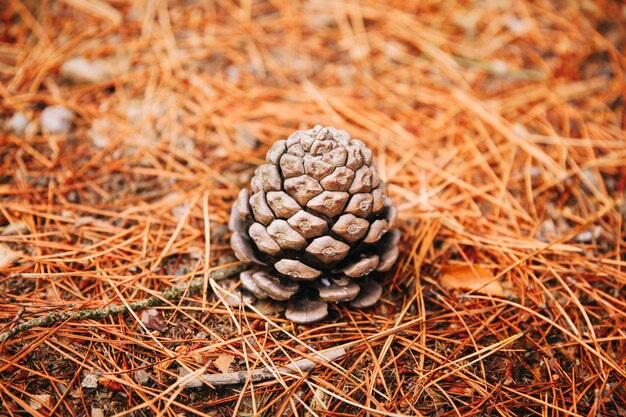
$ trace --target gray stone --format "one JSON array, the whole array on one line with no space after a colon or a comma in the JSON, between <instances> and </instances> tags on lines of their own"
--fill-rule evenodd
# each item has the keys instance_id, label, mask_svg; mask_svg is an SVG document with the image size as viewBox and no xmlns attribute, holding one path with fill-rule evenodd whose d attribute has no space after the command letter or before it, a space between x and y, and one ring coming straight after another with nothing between
<instances>
[{"instance_id":1,"label":"gray stone","mask_svg":"<svg viewBox=\"0 0 626 417\"><path fill-rule=\"evenodd\" d=\"M81 383L82 388L94 389L98 387L98 381L100 377L101 376L99 372L91 372L93 373L88 373L83 379Z\"/></svg>"},{"instance_id":2,"label":"gray stone","mask_svg":"<svg viewBox=\"0 0 626 417\"><path fill-rule=\"evenodd\" d=\"M108 80L111 76L109 68L104 61L98 60L90 61L82 57L74 57L64 62L61 66L59 72L62 78L74 83L95 83Z\"/></svg>"},{"instance_id":3,"label":"gray stone","mask_svg":"<svg viewBox=\"0 0 626 417\"><path fill-rule=\"evenodd\" d=\"M27 128L29 124L28 118L24 114L17 112L7 121L7 126L10 131L17 134L23 134Z\"/></svg>"},{"instance_id":4,"label":"gray stone","mask_svg":"<svg viewBox=\"0 0 626 417\"><path fill-rule=\"evenodd\" d=\"M53 134L60 134L67 133L70 129L72 120L74 116L74 113L65 107L60 105L53 105L45 108L41 113L40 117L41 129L45 132Z\"/></svg>"},{"instance_id":5,"label":"gray stone","mask_svg":"<svg viewBox=\"0 0 626 417\"><path fill-rule=\"evenodd\" d=\"M135 372L135 380L142 385L146 385L150 382L150 378L148 374L143 370L139 370Z\"/></svg>"}]
</instances>

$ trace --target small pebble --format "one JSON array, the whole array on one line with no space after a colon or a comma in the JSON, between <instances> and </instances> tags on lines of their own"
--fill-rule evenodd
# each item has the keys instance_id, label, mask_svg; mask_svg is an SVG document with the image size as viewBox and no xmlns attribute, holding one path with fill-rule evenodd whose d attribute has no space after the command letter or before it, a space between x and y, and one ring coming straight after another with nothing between
<instances>
[{"instance_id":1,"label":"small pebble","mask_svg":"<svg viewBox=\"0 0 626 417\"><path fill-rule=\"evenodd\" d=\"M59 393L63 395L67 390L68 389L67 386L62 383L56 383L57 388L59 392Z\"/></svg>"},{"instance_id":2,"label":"small pebble","mask_svg":"<svg viewBox=\"0 0 626 417\"><path fill-rule=\"evenodd\" d=\"M102 408L92 408L91 415L91 417L104 417L104 412Z\"/></svg>"},{"instance_id":3,"label":"small pebble","mask_svg":"<svg viewBox=\"0 0 626 417\"><path fill-rule=\"evenodd\" d=\"M150 378L148 374L143 370L138 370L135 374L135 380L140 384L145 386L146 385L150 382Z\"/></svg>"},{"instance_id":4,"label":"small pebble","mask_svg":"<svg viewBox=\"0 0 626 417\"><path fill-rule=\"evenodd\" d=\"M106 64L102 60L90 61L82 57L74 57L64 62L61 66L59 72L62 78L77 84L84 83L95 83L105 81L110 78L110 72Z\"/></svg>"},{"instance_id":5,"label":"small pebble","mask_svg":"<svg viewBox=\"0 0 626 417\"><path fill-rule=\"evenodd\" d=\"M67 133L71 126L71 122L74 116L73 112L61 105L47 106L41 113L40 118L41 127L44 132L55 134Z\"/></svg>"},{"instance_id":6,"label":"small pebble","mask_svg":"<svg viewBox=\"0 0 626 417\"><path fill-rule=\"evenodd\" d=\"M17 111L8 121L8 130L16 134L23 134L29 125L29 121L27 117L23 114Z\"/></svg>"},{"instance_id":7,"label":"small pebble","mask_svg":"<svg viewBox=\"0 0 626 417\"><path fill-rule=\"evenodd\" d=\"M582 243L590 243L595 239L597 239L600 235L603 229L599 226L595 226L592 230L586 230L582 232L575 236L574 240L577 242Z\"/></svg>"},{"instance_id":8,"label":"small pebble","mask_svg":"<svg viewBox=\"0 0 626 417\"><path fill-rule=\"evenodd\" d=\"M81 382L81 386L84 388L90 388L94 389L98 387L98 382L100 375L96 373L90 373L86 375L85 376Z\"/></svg>"}]
</instances>

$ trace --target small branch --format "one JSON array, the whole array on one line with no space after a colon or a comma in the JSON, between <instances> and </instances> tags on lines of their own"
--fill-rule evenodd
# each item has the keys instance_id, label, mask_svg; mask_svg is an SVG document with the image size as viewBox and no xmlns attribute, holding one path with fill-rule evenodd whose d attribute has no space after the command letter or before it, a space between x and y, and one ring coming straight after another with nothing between
<instances>
[{"instance_id":1,"label":"small branch","mask_svg":"<svg viewBox=\"0 0 626 417\"><path fill-rule=\"evenodd\" d=\"M179 382L184 386L189 387L198 386L203 383L213 387L229 385L242 384L247 381L254 382L269 380L275 378L277 374L289 376L296 376L300 373L305 373L314 369L321 362L331 362L346 355L346 350L342 347L336 347L327 351L313 354L314 358L319 359L320 362L305 358L297 360L286 366L280 367L273 371L267 368L250 371L244 371L214 374L207 374L201 375L195 378L190 378L183 376L179 378Z\"/></svg>"},{"instance_id":2,"label":"small branch","mask_svg":"<svg viewBox=\"0 0 626 417\"><path fill-rule=\"evenodd\" d=\"M18 325L0 335L0 344L18 334L36 327L48 327L60 322L69 320L100 319L119 313L124 313L128 311L126 305L115 304L104 308L88 309L83 309L76 311L53 312ZM133 302L129 304L130 309L136 311L165 304L165 301L169 301L177 299L186 293L193 294L201 293L205 279L204 277L194 279L190 284L182 284L170 287L159 294L139 301ZM232 266L213 271L209 277L217 281L232 277L238 274L247 268L247 264L243 263L238 263Z\"/></svg>"},{"instance_id":3,"label":"small branch","mask_svg":"<svg viewBox=\"0 0 626 417\"><path fill-rule=\"evenodd\" d=\"M207 374L195 375L203 371L201 368L193 372L188 372L178 378L178 383L184 387L198 387L204 384L214 387L221 386L242 384L248 381L253 382L264 381L276 378L276 375L297 376L301 372L309 372L322 362L332 362L346 355L346 349L357 346L364 342L369 343L375 340L383 338L387 338L391 335L398 333L411 328L423 322L422 316L417 318L372 335L363 340L351 341L335 347L326 351L313 353L311 356L319 360L319 362L314 361L306 358L295 361L288 365L273 370L266 367L262 369L258 369L251 371L244 371L215 374Z\"/></svg>"}]
</instances>

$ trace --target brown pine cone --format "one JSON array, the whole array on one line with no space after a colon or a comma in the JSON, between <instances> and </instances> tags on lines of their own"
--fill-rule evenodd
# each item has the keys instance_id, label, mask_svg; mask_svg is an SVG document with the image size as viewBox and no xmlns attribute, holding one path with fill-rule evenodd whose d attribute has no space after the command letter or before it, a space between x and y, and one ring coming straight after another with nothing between
<instances>
[{"instance_id":1,"label":"brown pine cone","mask_svg":"<svg viewBox=\"0 0 626 417\"><path fill-rule=\"evenodd\" d=\"M363 308L376 304L383 290L373 278L374 272L387 272L398 258L399 230L392 230L398 212L387 197L385 184L380 180L376 167L372 162L372 152L359 140L351 139L347 132L330 127L316 126L308 131L297 131L286 140L278 140L266 154L267 163L258 167L251 181L252 195L243 188L232 208L229 224L232 233L231 244L238 259L256 264L255 269L242 273L240 277L242 295L252 295L259 299L290 300L285 315L294 322L307 323L323 319L327 314L327 302L349 302L352 307Z\"/></svg>"}]
</instances>

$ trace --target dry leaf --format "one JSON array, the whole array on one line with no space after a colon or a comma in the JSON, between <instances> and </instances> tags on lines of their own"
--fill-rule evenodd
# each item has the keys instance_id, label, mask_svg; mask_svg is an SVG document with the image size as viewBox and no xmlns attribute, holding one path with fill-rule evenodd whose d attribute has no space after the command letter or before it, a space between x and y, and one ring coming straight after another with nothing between
<instances>
[{"instance_id":1,"label":"dry leaf","mask_svg":"<svg viewBox=\"0 0 626 417\"><path fill-rule=\"evenodd\" d=\"M229 370L230 366L234 360L235 356L225 353L223 353L219 355L217 359L215 359L214 364L222 373L227 373Z\"/></svg>"},{"instance_id":2,"label":"dry leaf","mask_svg":"<svg viewBox=\"0 0 626 417\"><path fill-rule=\"evenodd\" d=\"M150 309L142 311L141 318L142 323L149 329L153 330L157 330L162 333L167 330L167 323L163 317L160 311L155 309Z\"/></svg>"},{"instance_id":3,"label":"dry leaf","mask_svg":"<svg viewBox=\"0 0 626 417\"><path fill-rule=\"evenodd\" d=\"M52 407L52 397L48 394L41 394L37 395L33 395L30 399L28 404L35 410L39 410L44 406L48 408Z\"/></svg>"},{"instance_id":4,"label":"dry leaf","mask_svg":"<svg viewBox=\"0 0 626 417\"><path fill-rule=\"evenodd\" d=\"M24 254L19 251L14 251L8 246L0 243L0 268L8 266L20 258Z\"/></svg>"},{"instance_id":5,"label":"dry leaf","mask_svg":"<svg viewBox=\"0 0 626 417\"><path fill-rule=\"evenodd\" d=\"M443 287L448 290L460 290L475 291L484 294L493 296L504 297L504 291L500 281L493 281L494 277L493 273L489 270L477 265L448 265L442 268L442 274L440 278L440 282Z\"/></svg>"}]
</instances>

